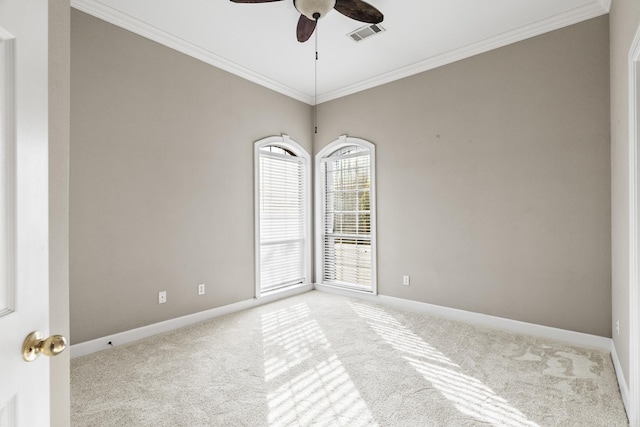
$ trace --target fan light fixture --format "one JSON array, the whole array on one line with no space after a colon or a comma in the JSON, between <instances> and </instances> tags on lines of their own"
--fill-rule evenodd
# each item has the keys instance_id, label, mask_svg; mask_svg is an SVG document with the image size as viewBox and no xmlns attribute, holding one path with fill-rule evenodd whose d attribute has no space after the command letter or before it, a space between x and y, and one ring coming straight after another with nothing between
<instances>
[{"instance_id":1,"label":"fan light fixture","mask_svg":"<svg viewBox=\"0 0 640 427\"><path fill-rule=\"evenodd\" d=\"M376 8L363 0L293 0L294 7L301 13L296 30L297 40L300 42L306 42L315 31L316 35L315 42L315 66L314 75L315 79L314 98L314 132L317 133L317 77L318 49L318 32L316 31L318 20L334 9L346 17L359 21L372 24L377 24L383 21L384 15ZM283 0L230 0L235 3L269 3Z\"/></svg>"},{"instance_id":2,"label":"fan light fixture","mask_svg":"<svg viewBox=\"0 0 640 427\"><path fill-rule=\"evenodd\" d=\"M384 17L382 13L376 8L363 0L293 0L294 6L301 14L298 22L296 34L299 42L306 42L311 36L316 28L318 20L334 9L346 17L359 21L372 24L377 24L383 21ZM230 0L235 3L266 3L279 1L283 0Z\"/></svg>"},{"instance_id":3,"label":"fan light fixture","mask_svg":"<svg viewBox=\"0 0 640 427\"><path fill-rule=\"evenodd\" d=\"M336 0L294 0L294 5L299 12L306 17L311 20L317 20L325 16L327 13L333 9L336 3Z\"/></svg>"}]
</instances>

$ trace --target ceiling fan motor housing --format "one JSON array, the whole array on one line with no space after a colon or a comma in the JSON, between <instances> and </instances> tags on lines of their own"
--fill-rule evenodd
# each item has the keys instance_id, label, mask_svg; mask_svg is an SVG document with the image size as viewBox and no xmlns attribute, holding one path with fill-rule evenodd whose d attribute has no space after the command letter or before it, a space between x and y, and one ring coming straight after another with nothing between
<instances>
[{"instance_id":1,"label":"ceiling fan motor housing","mask_svg":"<svg viewBox=\"0 0 640 427\"><path fill-rule=\"evenodd\" d=\"M294 0L294 4L297 10L311 20L315 20L319 19L324 16L335 7L336 0Z\"/></svg>"}]
</instances>

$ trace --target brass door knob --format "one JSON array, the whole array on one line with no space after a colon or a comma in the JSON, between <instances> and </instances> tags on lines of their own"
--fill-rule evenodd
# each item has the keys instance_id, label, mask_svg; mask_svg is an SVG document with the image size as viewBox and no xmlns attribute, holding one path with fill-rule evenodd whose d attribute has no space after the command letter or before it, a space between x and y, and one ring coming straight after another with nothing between
<instances>
[{"instance_id":1,"label":"brass door knob","mask_svg":"<svg viewBox=\"0 0 640 427\"><path fill-rule=\"evenodd\" d=\"M41 353L47 356L56 356L65 350L67 343L66 338L60 335L54 335L45 339L43 334L40 332L32 332L25 340L22 347L22 354L25 361L30 362L35 361Z\"/></svg>"}]
</instances>

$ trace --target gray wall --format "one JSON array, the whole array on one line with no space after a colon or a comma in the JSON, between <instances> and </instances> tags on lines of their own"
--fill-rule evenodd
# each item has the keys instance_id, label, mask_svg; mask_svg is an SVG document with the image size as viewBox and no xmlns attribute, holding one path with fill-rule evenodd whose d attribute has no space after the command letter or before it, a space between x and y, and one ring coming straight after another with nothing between
<instances>
[{"instance_id":1,"label":"gray wall","mask_svg":"<svg viewBox=\"0 0 640 427\"><path fill-rule=\"evenodd\" d=\"M611 337L610 176L608 17L604 16L319 106L319 133L313 146L316 152L343 133L364 138L376 144L378 219L378 293L603 336ZM411 275L411 287L402 286L402 274Z\"/></svg>"},{"instance_id":2,"label":"gray wall","mask_svg":"<svg viewBox=\"0 0 640 427\"><path fill-rule=\"evenodd\" d=\"M611 36L610 44L611 60L611 118L612 212L612 298L613 306L612 321L614 326L616 321L620 319L620 335L613 331L614 342L627 383L629 382L630 355L629 318L629 268L628 255L629 235L628 194L629 188L628 169L629 119L628 96L628 56L635 33L640 23L640 2L633 0L613 0L610 16Z\"/></svg>"},{"instance_id":3,"label":"gray wall","mask_svg":"<svg viewBox=\"0 0 640 427\"><path fill-rule=\"evenodd\" d=\"M266 136L285 133L311 151L312 137L311 107L227 73L73 9L71 19L71 186L70 215L71 341L77 343L254 297L253 142ZM161 305L156 302L160 290L168 291L168 303ZM199 297L196 290L199 283L206 283L207 294Z\"/></svg>"},{"instance_id":4,"label":"gray wall","mask_svg":"<svg viewBox=\"0 0 640 427\"><path fill-rule=\"evenodd\" d=\"M76 343L253 297L253 141L268 135L286 133L306 147L317 150L344 133L375 142L378 156L378 274L379 293L599 335L611 336L611 258L608 17L602 17L319 106L319 135L311 135L311 108L75 10L72 14L71 242L71 339ZM157 305L157 291L168 290L168 304ZM195 286L206 282L208 295L198 298ZM411 287L401 286L402 274L412 275Z\"/></svg>"},{"instance_id":5,"label":"gray wall","mask_svg":"<svg viewBox=\"0 0 640 427\"><path fill-rule=\"evenodd\" d=\"M49 234L50 330L52 334L60 334L69 337L69 253L68 249L69 233L69 177L70 111L70 9L69 0L49 1ZM50 398L51 414L51 427L65 427L70 425L70 352L69 349L51 360Z\"/></svg>"}]
</instances>

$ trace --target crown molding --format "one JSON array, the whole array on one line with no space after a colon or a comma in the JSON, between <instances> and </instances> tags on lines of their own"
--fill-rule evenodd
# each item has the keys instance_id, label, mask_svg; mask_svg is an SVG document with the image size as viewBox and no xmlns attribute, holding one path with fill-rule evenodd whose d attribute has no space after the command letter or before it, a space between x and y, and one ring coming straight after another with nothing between
<instances>
[{"instance_id":1,"label":"crown molding","mask_svg":"<svg viewBox=\"0 0 640 427\"><path fill-rule=\"evenodd\" d=\"M458 61L536 36L606 14L610 11L611 0L592 0L590 3L532 23L526 26L441 54L393 71L325 93L319 94L317 98L317 104L333 100ZM71 6L76 9L125 29L250 81L310 105L314 105L314 95L302 92L239 65L227 59L156 27L106 5L97 0L71 0Z\"/></svg>"},{"instance_id":2,"label":"crown molding","mask_svg":"<svg viewBox=\"0 0 640 427\"><path fill-rule=\"evenodd\" d=\"M610 11L611 0L594 0L590 3L549 17L487 39L424 60L408 66L332 91L318 95L317 103L319 104L359 92L433 69L502 47L539 35L559 29L606 14Z\"/></svg>"},{"instance_id":3,"label":"crown molding","mask_svg":"<svg viewBox=\"0 0 640 427\"><path fill-rule=\"evenodd\" d=\"M604 9L609 13L611 6L612 0L598 0L598 1L602 7Z\"/></svg>"},{"instance_id":4,"label":"crown molding","mask_svg":"<svg viewBox=\"0 0 640 427\"><path fill-rule=\"evenodd\" d=\"M104 4L97 0L71 0L71 7L144 37L240 77L305 103L312 105L314 101L314 97L285 85L239 65L225 58L174 35Z\"/></svg>"}]
</instances>

